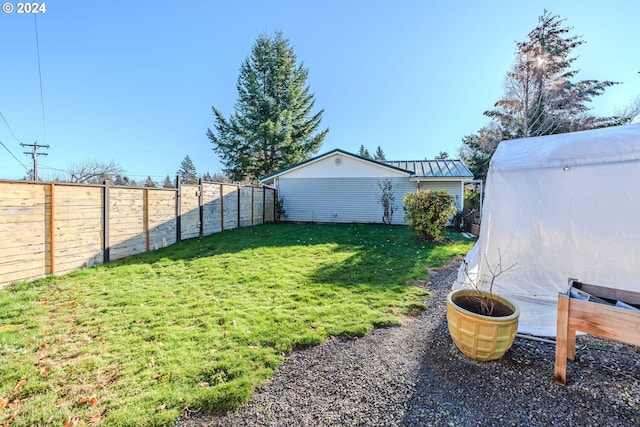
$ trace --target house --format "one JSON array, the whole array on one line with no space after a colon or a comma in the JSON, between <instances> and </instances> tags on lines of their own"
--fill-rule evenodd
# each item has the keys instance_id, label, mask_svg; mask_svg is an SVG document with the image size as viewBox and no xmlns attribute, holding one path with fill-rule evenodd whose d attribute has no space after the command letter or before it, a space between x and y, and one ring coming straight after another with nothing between
<instances>
[{"instance_id":1,"label":"house","mask_svg":"<svg viewBox=\"0 0 640 427\"><path fill-rule=\"evenodd\" d=\"M379 200L382 194L381 184L388 179L392 185L396 209L391 222L395 224L406 224L402 207L404 196L408 193L420 190L445 190L455 198L457 207L460 211L463 207L464 183L473 179L472 172L459 160L387 161L380 162L358 156L339 149L335 149L311 159L262 178L260 183L278 188L279 194L283 199L285 215L284 220L306 222L371 223L382 223L383 209Z\"/></svg>"}]
</instances>

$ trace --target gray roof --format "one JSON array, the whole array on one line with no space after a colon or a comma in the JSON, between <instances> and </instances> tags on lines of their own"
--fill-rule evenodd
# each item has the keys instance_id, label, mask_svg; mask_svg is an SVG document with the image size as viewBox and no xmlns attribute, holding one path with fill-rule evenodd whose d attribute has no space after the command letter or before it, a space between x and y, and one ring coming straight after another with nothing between
<instances>
[{"instance_id":1,"label":"gray roof","mask_svg":"<svg viewBox=\"0 0 640 427\"><path fill-rule=\"evenodd\" d=\"M451 177L473 177L473 175L464 163L460 160L455 160L447 159L445 160L426 160L418 161L414 160L402 161L386 161L385 163L391 166L412 172L414 177L448 178Z\"/></svg>"}]
</instances>

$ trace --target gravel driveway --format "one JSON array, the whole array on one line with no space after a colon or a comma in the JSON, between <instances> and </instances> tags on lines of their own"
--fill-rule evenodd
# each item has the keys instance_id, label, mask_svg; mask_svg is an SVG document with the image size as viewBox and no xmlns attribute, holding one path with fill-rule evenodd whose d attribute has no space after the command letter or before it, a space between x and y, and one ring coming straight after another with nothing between
<instances>
[{"instance_id":1,"label":"gravel driveway","mask_svg":"<svg viewBox=\"0 0 640 427\"><path fill-rule=\"evenodd\" d=\"M256 389L248 404L236 412L225 414L193 414L177 423L179 427L212 426L500 426L640 426L640 348L591 337L578 337L577 362L568 362L566 387L553 385L555 345L519 338L503 358L493 362L475 362L462 355L453 344L447 332L445 298L455 277L456 265L432 274L432 298L426 301L429 309L400 327L380 329L361 339L334 338L319 346L291 354L272 379Z\"/></svg>"}]
</instances>

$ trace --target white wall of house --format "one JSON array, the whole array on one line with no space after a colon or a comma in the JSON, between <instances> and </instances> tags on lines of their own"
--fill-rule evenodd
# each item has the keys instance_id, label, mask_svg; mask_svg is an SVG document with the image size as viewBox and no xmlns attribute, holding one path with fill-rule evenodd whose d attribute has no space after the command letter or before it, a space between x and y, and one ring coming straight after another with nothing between
<instances>
[{"instance_id":1,"label":"white wall of house","mask_svg":"<svg viewBox=\"0 0 640 427\"><path fill-rule=\"evenodd\" d=\"M318 158L291 168L265 181L276 188L284 201L285 221L352 223L382 223L383 209L380 200L382 193L381 184L387 179L391 180L395 199L395 210L392 220L392 224L407 224L404 218L403 201L406 194L421 190L445 190L455 197L458 210L463 208L463 187L461 179L430 179L411 176L411 172L352 156L347 153L337 151L327 156Z\"/></svg>"},{"instance_id":2,"label":"white wall of house","mask_svg":"<svg viewBox=\"0 0 640 427\"><path fill-rule=\"evenodd\" d=\"M286 172L282 177L287 179L296 178L323 178L330 177L353 178L368 178L401 177L408 176L408 173L393 168L375 164L367 161L338 153L332 155L309 163L305 163Z\"/></svg>"},{"instance_id":3,"label":"white wall of house","mask_svg":"<svg viewBox=\"0 0 640 427\"><path fill-rule=\"evenodd\" d=\"M318 222L367 223L382 223L383 208L379 201L382 191L377 184L384 181L387 177L317 178L287 178L278 179L279 195L284 198L285 220L290 221ZM402 207L403 198L407 193L416 191L417 183L411 182L405 177L392 177L391 180L395 197L395 213L392 218L392 224L406 224Z\"/></svg>"}]
</instances>

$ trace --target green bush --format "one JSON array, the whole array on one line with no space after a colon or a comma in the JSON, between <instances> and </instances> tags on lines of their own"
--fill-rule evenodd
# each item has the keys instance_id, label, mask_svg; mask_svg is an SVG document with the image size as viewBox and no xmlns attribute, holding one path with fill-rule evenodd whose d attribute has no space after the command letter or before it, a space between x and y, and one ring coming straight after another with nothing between
<instances>
[{"instance_id":1,"label":"green bush","mask_svg":"<svg viewBox=\"0 0 640 427\"><path fill-rule=\"evenodd\" d=\"M465 189L464 193L465 207L472 211L475 210L479 210L480 206L480 192L477 190L473 190Z\"/></svg>"},{"instance_id":2,"label":"green bush","mask_svg":"<svg viewBox=\"0 0 640 427\"><path fill-rule=\"evenodd\" d=\"M456 211L454 204L455 199L444 190L430 191L423 191L421 190L416 193L410 193L405 196L403 204L405 215L405 219L410 222L410 227L424 236L427 240L432 241L442 240L444 236L445 230L448 220Z\"/></svg>"}]
</instances>

